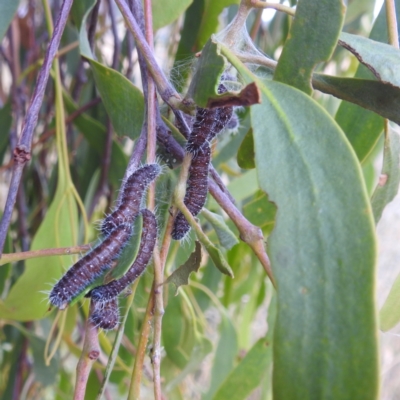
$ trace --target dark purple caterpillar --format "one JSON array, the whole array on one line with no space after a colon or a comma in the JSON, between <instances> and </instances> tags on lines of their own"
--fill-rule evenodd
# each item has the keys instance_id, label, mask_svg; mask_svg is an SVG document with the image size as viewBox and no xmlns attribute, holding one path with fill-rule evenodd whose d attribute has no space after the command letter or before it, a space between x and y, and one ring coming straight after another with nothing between
<instances>
[{"instance_id":1,"label":"dark purple caterpillar","mask_svg":"<svg viewBox=\"0 0 400 400\"><path fill-rule=\"evenodd\" d=\"M111 330L117 327L119 323L119 313L118 302L116 298L112 298L109 302L103 303L97 303L92 301L94 306L93 310L89 317L92 324L102 329L107 330Z\"/></svg>"},{"instance_id":2,"label":"dark purple caterpillar","mask_svg":"<svg viewBox=\"0 0 400 400\"><path fill-rule=\"evenodd\" d=\"M105 285L94 288L87 296L97 303L101 303L108 302L115 298L141 275L150 261L156 243L157 233L158 231L156 218L152 212L146 209L141 210L143 218L143 225L140 245L136 259L124 276Z\"/></svg>"},{"instance_id":3,"label":"dark purple caterpillar","mask_svg":"<svg viewBox=\"0 0 400 400\"><path fill-rule=\"evenodd\" d=\"M197 110L195 122L194 122L192 131L188 139L186 146L187 151L192 154L196 154L205 142L211 142L214 137L224 129L231 119L233 114L233 107L222 107L220 108L210 109L198 108ZM220 84L218 88L218 94L225 93L227 90L223 84Z\"/></svg>"},{"instance_id":4,"label":"dark purple caterpillar","mask_svg":"<svg viewBox=\"0 0 400 400\"><path fill-rule=\"evenodd\" d=\"M187 186L184 203L194 217L202 210L205 203L208 191L208 173L211 156L211 151L209 143L205 142L203 146L199 150L193 157L191 165L189 169L189 177L187 182ZM178 212L175 219L171 237L175 240L179 240L185 237L185 235L190 231L190 226L182 213Z\"/></svg>"},{"instance_id":5,"label":"dark purple caterpillar","mask_svg":"<svg viewBox=\"0 0 400 400\"><path fill-rule=\"evenodd\" d=\"M112 266L113 261L119 257L120 253L131 237L133 233L132 225L128 224L121 224L114 229L105 237L103 241L71 267L56 284L50 293L49 299L51 304L61 309L65 309L68 305L79 293L96 280L103 273Z\"/></svg>"},{"instance_id":6,"label":"dark purple caterpillar","mask_svg":"<svg viewBox=\"0 0 400 400\"><path fill-rule=\"evenodd\" d=\"M101 231L103 235L106 235L116 227L123 223L132 224L135 218L139 213L143 196L150 183L156 179L161 172L161 167L157 164L147 164L137 170L127 178L121 189L122 193L118 206L114 211L103 220L101 227Z\"/></svg>"}]
</instances>

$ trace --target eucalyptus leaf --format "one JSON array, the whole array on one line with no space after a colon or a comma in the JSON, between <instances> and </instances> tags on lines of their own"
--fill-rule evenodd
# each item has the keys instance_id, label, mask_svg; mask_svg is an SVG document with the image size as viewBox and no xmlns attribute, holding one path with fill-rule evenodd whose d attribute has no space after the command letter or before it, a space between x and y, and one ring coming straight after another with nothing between
<instances>
[{"instance_id":1,"label":"eucalyptus leaf","mask_svg":"<svg viewBox=\"0 0 400 400\"><path fill-rule=\"evenodd\" d=\"M233 4L239 4L240 0L204 0L204 4L205 3L198 35L197 37L196 48L201 49L206 43L212 34L216 32L218 25L218 20L219 16L224 9L226 7Z\"/></svg>"},{"instance_id":2,"label":"eucalyptus leaf","mask_svg":"<svg viewBox=\"0 0 400 400\"><path fill-rule=\"evenodd\" d=\"M278 307L274 341L274 397L285 399L324 398L323 393L330 393L330 398L375 399L378 391L378 370L374 292L376 246L372 213L359 165L342 132L325 111L310 98L297 90L274 81L263 82L253 75L228 49L224 48L223 53L238 70L246 82L256 82L262 93L262 104L253 106L251 111L259 184L278 208L275 228L268 241L269 255L277 285ZM263 123L268 120L268 127Z\"/></svg>"},{"instance_id":3,"label":"eucalyptus leaf","mask_svg":"<svg viewBox=\"0 0 400 400\"><path fill-rule=\"evenodd\" d=\"M142 92L120 73L93 60L89 60L91 65L96 85L115 130L119 136L127 136L135 140L140 134L143 122L144 114L144 102Z\"/></svg>"},{"instance_id":4,"label":"eucalyptus leaf","mask_svg":"<svg viewBox=\"0 0 400 400\"><path fill-rule=\"evenodd\" d=\"M400 118L398 111L400 104L400 88L383 82L367 79L334 77L320 74L314 74L313 79L313 87L325 93L330 94L340 99L348 101L373 112L385 118L387 118L399 124ZM375 131L382 132L382 119L376 116L376 123L377 129L371 130L367 129L362 137L356 138L352 135L349 137L354 145L357 152L365 157L371 149L371 139L377 141ZM367 127L368 121L360 119L365 115L361 111L361 118L357 117L353 123L354 127L358 121L365 127ZM375 126L374 122L371 127Z\"/></svg>"},{"instance_id":5,"label":"eucalyptus leaf","mask_svg":"<svg viewBox=\"0 0 400 400\"><path fill-rule=\"evenodd\" d=\"M398 73L400 66L400 50L390 45L357 35L349 34L351 33L342 32L340 36L339 44L354 54L359 61L363 64L381 81L400 88L400 77Z\"/></svg>"},{"instance_id":6,"label":"eucalyptus leaf","mask_svg":"<svg viewBox=\"0 0 400 400\"><path fill-rule=\"evenodd\" d=\"M359 107L357 105L342 101L336 114L335 119L345 133L357 155L360 161L364 162L376 144L383 130L384 125L383 118L375 113ZM379 14L374 23L373 29L370 34L370 39L382 42L387 42L387 29L386 10L384 4ZM364 65L360 64L354 78L363 79L371 79L371 73ZM400 0L395 0L396 17L399 22L400 19Z\"/></svg>"},{"instance_id":7,"label":"eucalyptus leaf","mask_svg":"<svg viewBox=\"0 0 400 400\"><path fill-rule=\"evenodd\" d=\"M216 232L220 245L229 250L239 242L239 241L235 235L226 224L224 218L217 214L213 213L206 209L202 209L202 214L211 225L212 225Z\"/></svg>"},{"instance_id":8,"label":"eucalyptus leaf","mask_svg":"<svg viewBox=\"0 0 400 400\"><path fill-rule=\"evenodd\" d=\"M8 28L19 6L20 2L19 0L12 0L14 1L6 0L0 0L0 40L2 40L7 31Z\"/></svg>"},{"instance_id":9,"label":"eucalyptus leaf","mask_svg":"<svg viewBox=\"0 0 400 400\"><path fill-rule=\"evenodd\" d=\"M252 129L250 128L243 140L238 151L237 157L237 161L239 166L244 169L251 169L255 168L255 163L254 158L255 154L254 149L254 143Z\"/></svg>"},{"instance_id":10,"label":"eucalyptus leaf","mask_svg":"<svg viewBox=\"0 0 400 400\"><path fill-rule=\"evenodd\" d=\"M393 284L388 296L379 313L380 329L384 332L388 331L396 326L400 321L400 274L399 274Z\"/></svg>"},{"instance_id":11,"label":"eucalyptus leaf","mask_svg":"<svg viewBox=\"0 0 400 400\"><path fill-rule=\"evenodd\" d=\"M394 199L398 192L400 180L400 134L398 126L392 126L388 123L388 129L385 136L383 160L383 165L378 184L371 199L371 203L376 224L380 219L386 205Z\"/></svg>"},{"instance_id":12,"label":"eucalyptus leaf","mask_svg":"<svg viewBox=\"0 0 400 400\"><path fill-rule=\"evenodd\" d=\"M211 374L211 379L210 386L206 394L202 396L202 400L207 400L212 399L216 391L232 370L234 366L235 359L238 349L237 335L236 330L230 318L222 312L220 327L220 336L215 353Z\"/></svg>"},{"instance_id":13,"label":"eucalyptus leaf","mask_svg":"<svg viewBox=\"0 0 400 400\"><path fill-rule=\"evenodd\" d=\"M60 278L63 272L71 261L71 257L54 256L50 257L27 259L25 271L12 288L7 298L0 305L0 318L10 318L21 321L29 321L44 318L49 308L47 294L51 289L51 285ZM70 188L64 186L63 182L59 182L55 197L47 213L32 242L31 250L37 250L45 248L54 248L71 246L77 244L78 230L78 220L76 203Z\"/></svg>"},{"instance_id":14,"label":"eucalyptus leaf","mask_svg":"<svg viewBox=\"0 0 400 400\"><path fill-rule=\"evenodd\" d=\"M170 24L176 20L191 4L194 0L164 0L161 4L156 2L152 2L153 29L156 30L162 27Z\"/></svg>"},{"instance_id":15,"label":"eucalyptus leaf","mask_svg":"<svg viewBox=\"0 0 400 400\"><path fill-rule=\"evenodd\" d=\"M200 242L196 241L195 244L195 250L191 254L186 262L176 269L167 279L164 283L173 283L176 288L175 296L178 294L178 290L180 286L189 284L189 277L192 272L196 272L197 273L200 267L201 261L201 246Z\"/></svg>"},{"instance_id":16,"label":"eucalyptus leaf","mask_svg":"<svg viewBox=\"0 0 400 400\"><path fill-rule=\"evenodd\" d=\"M309 94L312 92L311 81L312 72L318 62L328 61L334 50L343 24L346 8L341 0L300 0L296 8L296 12L289 35L287 39L274 74L274 79L291 85Z\"/></svg>"}]
</instances>

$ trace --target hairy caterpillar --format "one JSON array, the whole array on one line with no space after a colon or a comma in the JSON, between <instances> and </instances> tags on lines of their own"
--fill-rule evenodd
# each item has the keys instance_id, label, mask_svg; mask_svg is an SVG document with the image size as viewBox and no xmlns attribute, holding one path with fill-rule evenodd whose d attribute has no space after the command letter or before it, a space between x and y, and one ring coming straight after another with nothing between
<instances>
[{"instance_id":1,"label":"hairy caterpillar","mask_svg":"<svg viewBox=\"0 0 400 400\"><path fill-rule=\"evenodd\" d=\"M190 153L195 154L202 147L205 142L211 142L214 137L224 129L232 117L233 113L233 107L221 107L221 108L209 109L199 108L198 107L194 124L186 145L186 150ZM218 88L218 93L221 94L227 91L226 87L221 83Z\"/></svg>"},{"instance_id":2,"label":"hairy caterpillar","mask_svg":"<svg viewBox=\"0 0 400 400\"><path fill-rule=\"evenodd\" d=\"M105 271L111 267L113 261L118 258L120 253L131 237L133 233L132 225L124 223L113 229L104 239L104 240L72 266L55 285L50 293L49 299L51 304L61 309L65 309L70 302L75 297Z\"/></svg>"},{"instance_id":3,"label":"hairy caterpillar","mask_svg":"<svg viewBox=\"0 0 400 400\"><path fill-rule=\"evenodd\" d=\"M93 302L94 306L93 311L90 315L89 318L93 325L94 325L105 330L111 330L118 326L119 320L119 313L118 302L116 298L114 298L109 301L105 303L101 303Z\"/></svg>"},{"instance_id":4,"label":"hairy caterpillar","mask_svg":"<svg viewBox=\"0 0 400 400\"><path fill-rule=\"evenodd\" d=\"M202 210L205 203L208 191L208 172L211 156L211 151L209 143L205 142L204 144L193 157L191 165L189 169L189 177L187 183L187 188L184 200L184 203L194 217ZM175 219L171 237L175 240L181 240L189 232L190 226L181 212L178 212Z\"/></svg>"},{"instance_id":5,"label":"hairy caterpillar","mask_svg":"<svg viewBox=\"0 0 400 400\"><path fill-rule=\"evenodd\" d=\"M101 303L108 302L117 296L143 273L151 258L155 246L157 235L157 222L153 213L147 209L143 209L141 212L143 216L143 225L140 246L136 259L126 274L119 279L112 281L105 285L94 288L88 295L87 297L91 297L96 303Z\"/></svg>"},{"instance_id":6,"label":"hairy caterpillar","mask_svg":"<svg viewBox=\"0 0 400 400\"><path fill-rule=\"evenodd\" d=\"M131 224L140 211L141 202L145 192L150 183L156 179L161 172L161 167L157 164L148 164L136 170L133 174L131 174L121 188L122 194L117 209L115 210L103 220L101 227L101 231L103 235L106 235L116 227L125 222Z\"/></svg>"}]
</instances>

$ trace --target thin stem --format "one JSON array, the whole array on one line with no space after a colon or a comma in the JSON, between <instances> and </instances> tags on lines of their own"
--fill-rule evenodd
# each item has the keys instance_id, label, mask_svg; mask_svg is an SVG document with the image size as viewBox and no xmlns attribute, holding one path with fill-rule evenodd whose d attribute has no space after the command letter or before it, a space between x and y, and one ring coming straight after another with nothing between
<instances>
[{"instance_id":1,"label":"thin stem","mask_svg":"<svg viewBox=\"0 0 400 400\"><path fill-rule=\"evenodd\" d=\"M0 225L0 256L3 249L15 202L22 175L22 171L25 165L31 159L31 150L33 134L37 123L39 111L42 103L53 60L57 51L69 14L73 0L64 0L51 38L46 53L45 59L38 76L37 81L24 121L18 145L15 149L13 154L14 162L14 167L4 213Z\"/></svg>"},{"instance_id":2,"label":"thin stem","mask_svg":"<svg viewBox=\"0 0 400 400\"><path fill-rule=\"evenodd\" d=\"M88 244L84 245L59 248L55 248L36 250L6 254L3 254L0 260L0 266L5 264L33 258L44 257L57 256L77 254L90 250L91 246Z\"/></svg>"},{"instance_id":3,"label":"thin stem","mask_svg":"<svg viewBox=\"0 0 400 400\"><path fill-rule=\"evenodd\" d=\"M254 8L264 9L268 9L268 8L283 12L289 15L294 16L296 11L292 8L278 3L271 3L255 0L245 0L245 3Z\"/></svg>"},{"instance_id":4,"label":"thin stem","mask_svg":"<svg viewBox=\"0 0 400 400\"><path fill-rule=\"evenodd\" d=\"M186 110L191 108L189 104L184 104L181 97L172 86L156 62L152 49L146 41L144 36L137 22L133 16L125 0L115 0L125 20L128 27L135 39L136 45L143 55L145 59L148 69L155 82L161 97L171 108L178 109L182 109Z\"/></svg>"},{"instance_id":5,"label":"thin stem","mask_svg":"<svg viewBox=\"0 0 400 400\"><path fill-rule=\"evenodd\" d=\"M142 373L147 344L149 336L150 330L150 324L152 317L152 311L154 307L154 302L153 289L152 289L147 306L145 316L142 323L142 327L139 340L137 347L137 352L130 382L129 392L128 396L128 400L140 400L140 385L142 377Z\"/></svg>"},{"instance_id":6,"label":"thin stem","mask_svg":"<svg viewBox=\"0 0 400 400\"><path fill-rule=\"evenodd\" d=\"M89 318L87 318L85 328L85 336L84 343L82 351L81 356L77 365L76 372L76 382L73 400L84 400L85 396L86 388L90 372L93 364L98 358L100 354L100 349L98 335L98 328L91 323ZM92 301L91 303L90 308L90 315L93 311L94 306Z\"/></svg>"},{"instance_id":7,"label":"thin stem","mask_svg":"<svg viewBox=\"0 0 400 400\"><path fill-rule=\"evenodd\" d=\"M393 0L385 0L386 9L387 21L389 44L398 49L399 47L399 39L398 35L397 22L395 5L395 1Z\"/></svg>"}]
</instances>

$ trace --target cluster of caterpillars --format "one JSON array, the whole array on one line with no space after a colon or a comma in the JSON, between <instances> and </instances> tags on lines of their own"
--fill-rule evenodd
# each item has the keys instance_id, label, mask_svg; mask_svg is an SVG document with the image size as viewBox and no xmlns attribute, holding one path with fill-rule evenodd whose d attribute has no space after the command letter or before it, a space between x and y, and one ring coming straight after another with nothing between
<instances>
[{"instance_id":1,"label":"cluster of caterpillars","mask_svg":"<svg viewBox=\"0 0 400 400\"><path fill-rule=\"evenodd\" d=\"M106 330L113 329L117 326L119 321L118 296L143 273L146 267L150 262L155 245L158 231L156 218L152 212L147 209L141 209L142 200L148 187L158 176L161 172L161 167L157 164L147 164L137 170L127 178L121 189L122 192L116 209L102 221L101 227L102 239L96 247L85 255L68 270L52 289L49 298L51 304L61 309L65 309L71 302L75 298L112 267L133 235L133 224L136 217L141 213L143 220L143 225L139 250L134 262L125 275L104 285L92 289L86 296L91 298L92 304L92 312L89 318L94 325Z\"/></svg>"},{"instance_id":2,"label":"cluster of caterpillars","mask_svg":"<svg viewBox=\"0 0 400 400\"><path fill-rule=\"evenodd\" d=\"M193 216L197 216L204 206L208 191L208 177L209 167L211 160L211 150L210 143L229 123L233 116L233 107L221 107L212 109L198 108L192 130L188 138L186 146L186 151L192 154L192 158L186 188L184 203ZM190 230L190 226L183 214L179 211L176 216L172 232L172 238L175 240L180 240L184 238ZM225 86L221 83L218 88L218 94L226 92Z\"/></svg>"}]
</instances>

